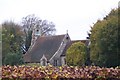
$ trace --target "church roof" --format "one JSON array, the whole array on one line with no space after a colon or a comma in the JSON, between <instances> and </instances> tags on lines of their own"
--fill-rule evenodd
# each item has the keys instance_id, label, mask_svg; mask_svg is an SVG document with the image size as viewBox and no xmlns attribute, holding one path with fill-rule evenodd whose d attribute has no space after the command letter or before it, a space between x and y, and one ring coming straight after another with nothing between
<instances>
[{"instance_id":1,"label":"church roof","mask_svg":"<svg viewBox=\"0 0 120 80\"><path fill-rule=\"evenodd\" d=\"M60 46L62 41L66 34L62 35L57 35L53 36L39 37L36 42L34 46L33 45L32 49L27 52L24 56L25 63L26 62L40 62L41 57L42 59L43 53L48 60L54 55L54 54L58 49Z\"/></svg>"}]
</instances>

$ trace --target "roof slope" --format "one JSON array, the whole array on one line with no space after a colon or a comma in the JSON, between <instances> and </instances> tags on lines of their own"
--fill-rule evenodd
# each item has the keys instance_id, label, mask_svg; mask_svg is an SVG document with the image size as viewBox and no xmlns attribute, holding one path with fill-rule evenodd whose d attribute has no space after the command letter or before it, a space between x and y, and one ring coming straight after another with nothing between
<instances>
[{"instance_id":1,"label":"roof slope","mask_svg":"<svg viewBox=\"0 0 120 80\"><path fill-rule=\"evenodd\" d=\"M25 62L40 62L40 60L43 55L43 53L48 60L54 55L54 54L58 49L59 48L62 41L65 36L66 35L57 35L55 36L51 36L43 37L39 37L36 42L32 49L25 54L24 56Z\"/></svg>"}]
</instances>

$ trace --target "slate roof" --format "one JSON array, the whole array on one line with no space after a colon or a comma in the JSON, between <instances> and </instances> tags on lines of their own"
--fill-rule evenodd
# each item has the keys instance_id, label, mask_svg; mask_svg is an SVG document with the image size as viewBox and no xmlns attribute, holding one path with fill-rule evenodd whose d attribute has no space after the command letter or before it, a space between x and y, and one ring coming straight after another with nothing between
<instances>
[{"instance_id":1,"label":"slate roof","mask_svg":"<svg viewBox=\"0 0 120 80\"><path fill-rule=\"evenodd\" d=\"M58 49L59 48L62 41L65 36L65 34L63 35L50 36L44 37L39 37L36 42L34 46L33 45L32 49L27 52L24 56L25 63L26 62L40 62L40 60L43 55L43 53L48 60L54 55L54 54Z\"/></svg>"}]
</instances>

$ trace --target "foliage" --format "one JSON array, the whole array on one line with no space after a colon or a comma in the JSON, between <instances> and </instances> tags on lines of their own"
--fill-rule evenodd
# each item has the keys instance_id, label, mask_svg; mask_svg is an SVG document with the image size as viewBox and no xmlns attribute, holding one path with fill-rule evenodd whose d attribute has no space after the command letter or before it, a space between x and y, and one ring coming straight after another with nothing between
<instances>
[{"instance_id":1,"label":"foliage","mask_svg":"<svg viewBox=\"0 0 120 80\"><path fill-rule=\"evenodd\" d=\"M47 80L48 79L56 80L63 79L64 80L69 79L67 80L71 79L74 80L78 79L87 80L108 80L110 79L115 80L119 80L120 78L120 69L118 67L114 68L105 68L103 67L101 68L97 66L89 66L81 67L75 66L77 67L69 66L71 67L67 66L54 67L50 65L46 66L31 66L33 67L29 66L12 66L6 65L8 66L2 66L2 79L14 79L14 80L18 79L16 80L23 79L21 80L26 79L24 80L29 79L43 79Z\"/></svg>"},{"instance_id":2,"label":"foliage","mask_svg":"<svg viewBox=\"0 0 120 80\"><path fill-rule=\"evenodd\" d=\"M21 29L19 25L14 23L15 22L4 22L2 25L2 59L3 65L9 64L10 65L15 64L15 62L14 64L15 60L17 60L16 63L17 64L20 62L18 62L22 57L22 52L21 47L23 44L23 40L22 35L23 37L23 31L22 33ZM18 53L21 55L16 54ZM14 57L15 59L12 58Z\"/></svg>"},{"instance_id":3,"label":"foliage","mask_svg":"<svg viewBox=\"0 0 120 80\"><path fill-rule=\"evenodd\" d=\"M91 59L95 65L104 66L108 67L115 66L113 67L120 65L120 59L118 57L120 54L118 51L119 50L118 45L118 37L119 37L118 34L118 27L119 27L118 24L118 9L114 10L114 8L103 20L99 20L94 24L92 29L91 32L90 40L91 42L90 48L91 50L90 52L91 56L90 54Z\"/></svg>"},{"instance_id":4,"label":"foliage","mask_svg":"<svg viewBox=\"0 0 120 80\"><path fill-rule=\"evenodd\" d=\"M21 65L24 66L22 65L29 66L34 67L35 66L40 67L42 65L39 63L25 63L23 64Z\"/></svg>"},{"instance_id":5,"label":"foliage","mask_svg":"<svg viewBox=\"0 0 120 80\"><path fill-rule=\"evenodd\" d=\"M0 24L0 66L2 66L2 26Z\"/></svg>"},{"instance_id":6,"label":"foliage","mask_svg":"<svg viewBox=\"0 0 120 80\"><path fill-rule=\"evenodd\" d=\"M21 53L8 53L5 58L4 64L5 63L7 66L8 64L12 65L16 65L23 64L23 59L22 61Z\"/></svg>"},{"instance_id":7,"label":"foliage","mask_svg":"<svg viewBox=\"0 0 120 80\"><path fill-rule=\"evenodd\" d=\"M84 43L80 42L76 42L72 44L68 49L66 53L66 60L68 65L76 66L79 65L84 65L86 60L86 47Z\"/></svg>"},{"instance_id":8,"label":"foliage","mask_svg":"<svg viewBox=\"0 0 120 80\"><path fill-rule=\"evenodd\" d=\"M46 20L42 20L38 17L37 17L33 14L34 15L29 15L25 17L24 16L22 20L22 24L25 34L25 50L27 51L29 48L31 44L33 30L37 28L39 28L40 32L40 36L43 36L54 35L55 31L56 31L55 26L53 22L50 22Z\"/></svg>"}]
</instances>

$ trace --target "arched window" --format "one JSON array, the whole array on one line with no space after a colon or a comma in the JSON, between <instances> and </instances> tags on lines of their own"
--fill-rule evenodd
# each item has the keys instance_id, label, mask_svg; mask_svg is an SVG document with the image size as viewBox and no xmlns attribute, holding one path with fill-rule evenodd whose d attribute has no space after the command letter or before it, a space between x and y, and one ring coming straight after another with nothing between
<instances>
[{"instance_id":1,"label":"arched window","mask_svg":"<svg viewBox=\"0 0 120 80\"><path fill-rule=\"evenodd\" d=\"M36 35L40 35L40 31L37 29L35 33Z\"/></svg>"},{"instance_id":2,"label":"arched window","mask_svg":"<svg viewBox=\"0 0 120 80\"><path fill-rule=\"evenodd\" d=\"M40 60L40 64L43 66L46 66L47 64L47 59L44 54L43 56Z\"/></svg>"},{"instance_id":3,"label":"arched window","mask_svg":"<svg viewBox=\"0 0 120 80\"><path fill-rule=\"evenodd\" d=\"M54 66L57 66L57 60L54 60Z\"/></svg>"},{"instance_id":4,"label":"arched window","mask_svg":"<svg viewBox=\"0 0 120 80\"><path fill-rule=\"evenodd\" d=\"M46 66L46 60L44 58L42 61L42 65L45 66Z\"/></svg>"},{"instance_id":5,"label":"arched window","mask_svg":"<svg viewBox=\"0 0 120 80\"><path fill-rule=\"evenodd\" d=\"M69 38L67 35L66 39L68 40Z\"/></svg>"}]
</instances>

